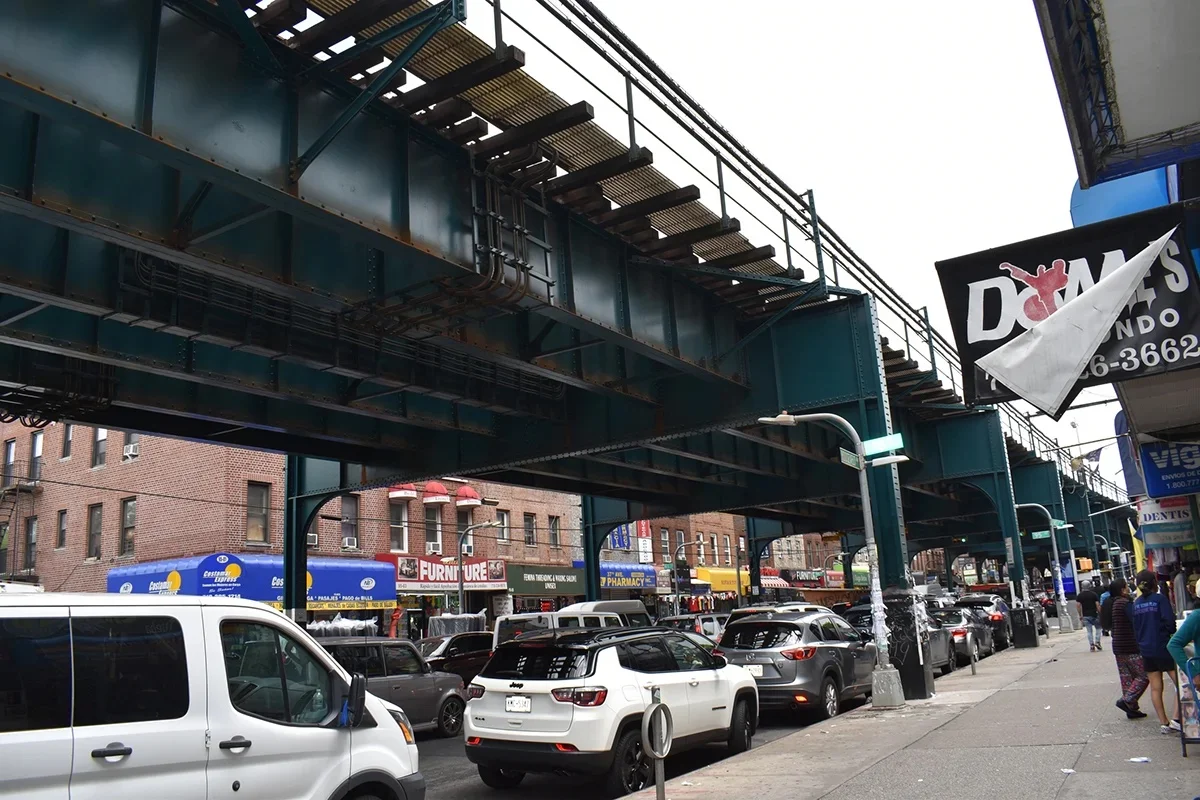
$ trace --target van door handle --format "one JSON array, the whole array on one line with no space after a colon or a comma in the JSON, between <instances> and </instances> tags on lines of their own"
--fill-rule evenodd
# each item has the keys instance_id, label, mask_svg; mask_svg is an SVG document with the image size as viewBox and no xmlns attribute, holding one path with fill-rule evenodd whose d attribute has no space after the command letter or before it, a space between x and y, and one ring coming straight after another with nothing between
<instances>
[{"instance_id":1,"label":"van door handle","mask_svg":"<svg viewBox=\"0 0 1200 800\"><path fill-rule=\"evenodd\" d=\"M249 748L252 744L251 740L246 739L240 736L236 736L229 740L224 740L219 743L219 749L226 750L242 749Z\"/></svg>"},{"instance_id":2,"label":"van door handle","mask_svg":"<svg viewBox=\"0 0 1200 800\"><path fill-rule=\"evenodd\" d=\"M694 687L699 685L699 681L694 679L690 681L689 680L689 685Z\"/></svg>"},{"instance_id":3,"label":"van door handle","mask_svg":"<svg viewBox=\"0 0 1200 800\"><path fill-rule=\"evenodd\" d=\"M91 758L101 759L119 757L125 757L131 755L133 751L131 747L125 746L119 742L114 742L103 748L93 749L91 752Z\"/></svg>"}]
</instances>

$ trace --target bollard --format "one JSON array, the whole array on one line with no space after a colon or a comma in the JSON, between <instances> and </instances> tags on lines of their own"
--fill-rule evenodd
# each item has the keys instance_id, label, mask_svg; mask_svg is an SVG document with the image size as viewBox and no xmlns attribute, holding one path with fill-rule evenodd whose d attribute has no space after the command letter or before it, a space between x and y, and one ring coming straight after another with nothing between
<instances>
[{"instance_id":1,"label":"bollard","mask_svg":"<svg viewBox=\"0 0 1200 800\"><path fill-rule=\"evenodd\" d=\"M968 630L967 635L967 642L972 676L976 674L976 664L977 666L976 650L974 646L974 636L972 632Z\"/></svg>"},{"instance_id":2,"label":"bollard","mask_svg":"<svg viewBox=\"0 0 1200 800\"><path fill-rule=\"evenodd\" d=\"M657 800L665 800L665 773L663 761L670 752L673 735L673 721L669 707L661 702L659 686L650 687L652 704L644 711L641 728L641 733L643 752L654 759L654 768Z\"/></svg>"}]
</instances>

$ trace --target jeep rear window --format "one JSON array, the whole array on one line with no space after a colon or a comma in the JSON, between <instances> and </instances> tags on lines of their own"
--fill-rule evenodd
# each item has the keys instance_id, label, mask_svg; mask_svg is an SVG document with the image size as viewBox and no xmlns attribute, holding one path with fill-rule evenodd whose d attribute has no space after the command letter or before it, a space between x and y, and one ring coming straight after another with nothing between
<instances>
[{"instance_id":1,"label":"jeep rear window","mask_svg":"<svg viewBox=\"0 0 1200 800\"><path fill-rule=\"evenodd\" d=\"M739 622L726 628L720 642L720 647L731 649L768 649L801 642L802 636L801 631L792 624L764 620Z\"/></svg>"},{"instance_id":2,"label":"jeep rear window","mask_svg":"<svg viewBox=\"0 0 1200 800\"><path fill-rule=\"evenodd\" d=\"M550 616L538 616L525 618L507 619L500 621L497 627L497 644L505 643L527 632L545 630L550 628Z\"/></svg>"},{"instance_id":3,"label":"jeep rear window","mask_svg":"<svg viewBox=\"0 0 1200 800\"><path fill-rule=\"evenodd\" d=\"M588 672L588 651L581 649L550 646L516 644L499 647L479 674L486 678L536 680L560 680L584 677Z\"/></svg>"}]
</instances>

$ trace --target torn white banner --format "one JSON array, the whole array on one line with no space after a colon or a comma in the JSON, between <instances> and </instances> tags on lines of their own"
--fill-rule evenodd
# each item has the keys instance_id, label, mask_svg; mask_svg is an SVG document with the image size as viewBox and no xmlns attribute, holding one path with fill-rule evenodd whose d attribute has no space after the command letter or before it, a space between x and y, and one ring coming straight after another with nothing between
<instances>
[{"instance_id":1,"label":"torn white banner","mask_svg":"<svg viewBox=\"0 0 1200 800\"><path fill-rule=\"evenodd\" d=\"M979 359L976 363L983 371L1044 412L1056 416L1087 363L1091 359L1174 232L1174 227L1127 262L1037 325Z\"/></svg>"}]
</instances>

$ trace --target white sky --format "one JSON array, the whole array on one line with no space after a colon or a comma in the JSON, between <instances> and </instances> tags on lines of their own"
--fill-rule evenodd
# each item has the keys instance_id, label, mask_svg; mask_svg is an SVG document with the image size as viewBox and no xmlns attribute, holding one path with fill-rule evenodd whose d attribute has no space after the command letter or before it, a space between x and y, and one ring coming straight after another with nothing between
<instances>
[{"instance_id":1,"label":"white sky","mask_svg":"<svg viewBox=\"0 0 1200 800\"><path fill-rule=\"evenodd\" d=\"M1061 110L1032 4L1027 2L965 3L948 0L868 4L811 0L756 0L733 5L705 0L600 0L599 7L737 138L796 190L814 189L819 212L855 250L915 306L929 305L934 325L952 339L933 262L1072 227L1068 203L1076 174ZM527 50L527 70L571 102L584 98L596 105L597 121L621 139L625 134L620 113L507 22L505 39ZM503 6L623 102L624 86L584 48L554 34L534 0L506 0ZM1056 425L1042 416L1039 427L1065 444L1077 441L1069 422L1077 421L1082 442L1112 436L1116 403L1069 413ZM467 25L491 42L491 5L473 0ZM1113 444L1104 450L1100 472L1120 483L1118 450ZM677 175L653 141L645 142L655 153L657 166L681 184L699 182L695 175ZM1113 396L1108 387L1084 391L1077 404ZM640 117L650 104L634 100Z\"/></svg>"}]
</instances>

